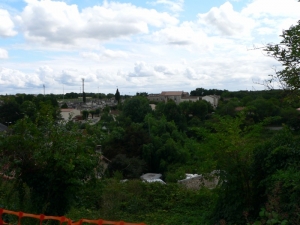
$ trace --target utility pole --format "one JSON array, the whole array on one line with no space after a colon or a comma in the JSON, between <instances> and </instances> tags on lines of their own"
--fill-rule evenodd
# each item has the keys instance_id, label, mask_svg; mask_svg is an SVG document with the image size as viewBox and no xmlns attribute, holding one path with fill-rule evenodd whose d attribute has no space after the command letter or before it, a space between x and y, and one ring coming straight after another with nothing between
<instances>
[{"instance_id":1,"label":"utility pole","mask_svg":"<svg viewBox=\"0 0 300 225\"><path fill-rule=\"evenodd\" d=\"M82 93L84 93L84 78L82 78Z\"/></svg>"},{"instance_id":2,"label":"utility pole","mask_svg":"<svg viewBox=\"0 0 300 225\"><path fill-rule=\"evenodd\" d=\"M45 98L45 85L43 84L44 96Z\"/></svg>"}]
</instances>

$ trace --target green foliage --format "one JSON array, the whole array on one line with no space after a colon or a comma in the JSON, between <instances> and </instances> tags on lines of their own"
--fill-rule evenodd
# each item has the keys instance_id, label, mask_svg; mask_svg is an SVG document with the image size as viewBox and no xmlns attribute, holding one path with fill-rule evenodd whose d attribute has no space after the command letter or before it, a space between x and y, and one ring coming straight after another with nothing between
<instances>
[{"instance_id":1,"label":"green foliage","mask_svg":"<svg viewBox=\"0 0 300 225\"><path fill-rule=\"evenodd\" d=\"M263 99L257 99L253 101L252 101L249 103L248 103L247 107L249 107L248 113L249 113L248 117L249 116L253 117L254 120L258 122L263 121L265 118L274 116L279 114L279 107L273 104L272 101Z\"/></svg>"},{"instance_id":2,"label":"green foliage","mask_svg":"<svg viewBox=\"0 0 300 225\"><path fill-rule=\"evenodd\" d=\"M31 101L27 101L29 100L25 101L24 101L21 106L22 113L25 113L23 114L27 116L33 121L34 121L37 115L37 108L35 104Z\"/></svg>"},{"instance_id":3,"label":"green foliage","mask_svg":"<svg viewBox=\"0 0 300 225\"><path fill-rule=\"evenodd\" d=\"M115 99L119 104L120 102L121 97L119 92L117 88L115 95Z\"/></svg>"},{"instance_id":4,"label":"green foliage","mask_svg":"<svg viewBox=\"0 0 300 225\"><path fill-rule=\"evenodd\" d=\"M63 124L55 124L49 121L39 126L33 123L28 119L24 119L17 122L12 129L11 134L1 136L1 159L2 163L9 162L7 171L15 171L15 179L20 185L25 184L30 188L31 197L30 195L32 207L31 212L40 213L46 213L52 215L62 215L66 213L74 199L74 195L80 188L83 184L84 180L93 175L93 170L96 166L96 161L92 154L94 151L94 144L87 141L82 133L75 127L72 129L67 130Z\"/></svg>"},{"instance_id":5,"label":"green foliage","mask_svg":"<svg viewBox=\"0 0 300 225\"><path fill-rule=\"evenodd\" d=\"M87 120L89 115L89 111L85 110L83 110L82 113L83 119L86 120Z\"/></svg>"},{"instance_id":6,"label":"green foliage","mask_svg":"<svg viewBox=\"0 0 300 225\"><path fill-rule=\"evenodd\" d=\"M195 89L197 90L193 90L190 92L191 96L198 96L213 95L223 95L221 94L225 93L229 91L225 90L211 89L197 88Z\"/></svg>"},{"instance_id":7,"label":"green foliage","mask_svg":"<svg viewBox=\"0 0 300 225\"><path fill-rule=\"evenodd\" d=\"M69 106L65 103L63 103L61 107L63 109L67 109L68 107Z\"/></svg>"},{"instance_id":8,"label":"green foliage","mask_svg":"<svg viewBox=\"0 0 300 225\"><path fill-rule=\"evenodd\" d=\"M298 23L292 26L288 29L283 31L282 35L279 35L282 39L279 44L268 44L264 49L268 55L275 58L278 62L282 64L283 68L281 71L277 71L275 75L271 76L269 83L275 82L279 82L279 85L283 88L289 90L298 91L300 87L299 75L300 69L299 65L300 57L299 51L300 41L300 20ZM296 96L298 93L296 92Z\"/></svg>"},{"instance_id":9,"label":"green foliage","mask_svg":"<svg viewBox=\"0 0 300 225\"><path fill-rule=\"evenodd\" d=\"M149 106L149 102L147 98L139 96L138 96L128 99L124 102L123 109L122 113L123 113L125 117L129 117L130 118L132 122L139 123L143 122L144 118L146 114L151 112L151 107Z\"/></svg>"},{"instance_id":10,"label":"green foliage","mask_svg":"<svg viewBox=\"0 0 300 225\"><path fill-rule=\"evenodd\" d=\"M126 179L138 178L143 174L145 166L145 162L136 157L131 158L127 158L126 155L125 155L120 154L116 156L109 165L109 170L110 174L114 174L117 171L119 171L122 175L123 178Z\"/></svg>"},{"instance_id":11,"label":"green foliage","mask_svg":"<svg viewBox=\"0 0 300 225\"><path fill-rule=\"evenodd\" d=\"M269 140L265 143L257 147L254 152L254 164L253 162L254 184L258 187L256 190L256 196L260 196L260 198L256 198L256 207L262 207L266 201L270 205L272 202L268 198L268 193L273 193L273 199L276 198L277 204L271 211L273 211L285 219L284 214L288 215L287 220L292 224L299 224L300 220L299 215L300 190L299 169L300 151L299 147L300 141L299 137L295 137L288 129L284 129L276 134L273 138ZM265 198L261 198L262 195Z\"/></svg>"},{"instance_id":12,"label":"green foliage","mask_svg":"<svg viewBox=\"0 0 300 225\"><path fill-rule=\"evenodd\" d=\"M10 99L6 101L1 105L0 106L0 123L7 125L11 124L11 123L13 124L18 120L24 116L21 113L21 108L19 104L13 100Z\"/></svg>"},{"instance_id":13,"label":"green foliage","mask_svg":"<svg viewBox=\"0 0 300 225\"><path fill-rule=\"evenodd\" d=\"M108 220L120 221L120 220L138 223L143 222L146 224L157 225L166 224L164 225L179 224L209 224L207 218L216 198L215 192L209 190L203 189L199 191L190 191L182 188L176 184L163 185L159 183L144 183L138 180L131 180L123 183L115 179L104 180L104 185L101 199L94 199L94 201L99 201L101 205L99 211L95 211L91 218L97 217L97 215ZM74 208L71 213L76 214ZM80 213L81 209L76 211Z\"/></svg>"},{"instance_id":14,"label":"green foliage","mask_svg":"<svg viewBox=\"0 0 300 225\"><path fill-rule=\"evenodd\" d=\"M260 131L251 126L245 126L245 116L241 115L235 118L227 117L215 117L215 120L212 126L216 133L212 133L210 138L214 140L214 146L212 146L217 162L217 168L220 172L222 183L219 194L218 204L216 206L215 217L215 221L219 221L221 218L232 223L240 224L244 223L243 212L252 208L253 194L251 178L252 155L253 148L258 140L256 132Z\"/></svg>"},{"instance_id":15,"label":"green foliage","mask_svg":"<svg viewBox=\"0 0 300 225\"><path fill-rule=\"evenodd\" d=\"M83 103L86 103L86 93L85 92L81 93L83 94Z\"/></svg>"}]
</instances>

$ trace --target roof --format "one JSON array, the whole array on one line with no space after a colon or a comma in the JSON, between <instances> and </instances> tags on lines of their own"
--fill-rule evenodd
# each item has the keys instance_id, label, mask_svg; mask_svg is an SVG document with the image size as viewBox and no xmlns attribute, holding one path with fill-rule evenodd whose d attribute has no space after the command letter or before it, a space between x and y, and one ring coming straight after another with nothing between
<instances>
[{"instance_id":1,"label":"roof","mask_svg":"<svg viewBox=\"0 0 300 225\"><path fill-rule=\"evenodd\" d=\"M183 93L183 91L164 91L160 93L162 94L160 95L167 96L181 96Z\"/></svg>"}]
</instances>

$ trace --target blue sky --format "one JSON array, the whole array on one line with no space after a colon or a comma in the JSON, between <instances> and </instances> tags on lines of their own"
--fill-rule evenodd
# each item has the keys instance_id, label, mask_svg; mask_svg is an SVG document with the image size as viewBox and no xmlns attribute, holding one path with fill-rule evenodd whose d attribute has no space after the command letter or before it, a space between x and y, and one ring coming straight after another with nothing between
<instances>
[{"instance_id":1,"label":"blue sky","mask_svg":"<svg viewBox=\"0 0 300 225\"><path fill-rule=\"evenodd\" d=\"M266 56L261 50L253 50L254 47L260 47L268 43L278 43L281 32L299 20L300 4L297 0L150 0L143 1L137 0L102 1L85 0L0 0L0 94L30 93L35 94L43 93L43 84L45 84L47 93L80 92L81 78L85 79L85 92L114 93L117 86L122 94L134 94L138 92L158 93L162 91L174 91L178 90L191 91L198 87L234 90L253 90L264 89L263 82L270 74L274 73L274 68L280 68L275 60Z\"/></svg>"}]
</instances>

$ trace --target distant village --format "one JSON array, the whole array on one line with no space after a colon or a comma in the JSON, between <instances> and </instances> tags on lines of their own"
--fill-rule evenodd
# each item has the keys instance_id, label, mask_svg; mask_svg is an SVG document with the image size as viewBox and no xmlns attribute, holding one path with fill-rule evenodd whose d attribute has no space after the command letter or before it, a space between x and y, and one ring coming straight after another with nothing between
<instances>
[{"instance_id":1,"label":"distant village","mask_svg":"<svg viewBox=\"0 0 300 225\"><path fill-rule=\"evenodd\" d=\"M86 100L86 104L81 101L72 101L74 100L66 101L58 101L61 107L65 102L68 107L61 109L61 115L64 120L69 120L71 115L71 119L79 119L82 114L82 110L90 110L103 109L108 106L112 108L117 106L117 100L113 97L109 99L101 100L97 100L87 97ZM166 102L171 100L178 104L182 102L190 101L195 102L199 100L204 100L210 103L215 110L220 100L220 95L193 96L189 96L191 95L187 92L181 91L163 91L159 94L149 94L147 97L150 103L161 102ZM150 104L152 110L155 110L155 104ZM91 118L94 122L98 119ZM124 99L120 100L124 102Z\"/></svg>"}]
</instances>

